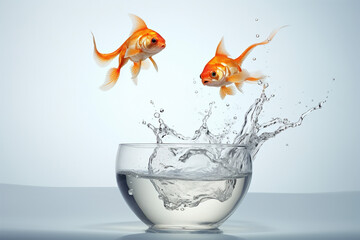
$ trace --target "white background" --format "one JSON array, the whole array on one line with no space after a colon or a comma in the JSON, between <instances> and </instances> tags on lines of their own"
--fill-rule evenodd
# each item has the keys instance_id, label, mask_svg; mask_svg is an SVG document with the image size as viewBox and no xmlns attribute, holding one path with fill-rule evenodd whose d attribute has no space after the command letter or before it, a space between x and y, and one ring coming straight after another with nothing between
<instances>
[{"instance_id":1,"label":"white background","mask_svg":"<svg viewBox=\"0 0 360 240\"><path fill-rule=\"evenodd\" d=\"M261 88L257 85L244 85L244 93L221 100L217 89L202 86L199 77L204 66L213 56L219 40L224 36L227 50L235 58L250 44L265 39L272 30L283 25L291 25L281 30L269 45L257 47L243 64L243 68L252 71L260 70L270 76L268 93L277 95L266 107L261 119L265 121L277 116L296 120L302 112L326 99L324 108L311 114L301 127L289 130L265 143L254 162L254 172L250 192L305 192L360 191L360 167L358 90L360 86L358 76L359 66L359 1L222 1L138 1L0 1L0 183L48 186L115 186L114 168L117 144L129 142L156 142L152 132L140 123L144 121L155 123L153 113L161 108L166 109L162 116L166 122L180 132L190 136L201 123L202 114L212 100L217 106L209 123L214 132L219 131L235 114L240 120L247 109L259 95ZM100 68L94 61L91 31L95 34L99 51L110 52L118 48L127 38L132 26L128 13L133 13L144 19L148 26L161 34L166 40L167 48L154 57L159 67L158 73L152 68L140 72L138 87L132 83L128 64L121 71L119 81L111 91L103 92L98 88L103 82L108 68L117 66L117 59L107 68ZM155 108L150 104L149 100L155 101Z\"/></svg>"}]
</instances>

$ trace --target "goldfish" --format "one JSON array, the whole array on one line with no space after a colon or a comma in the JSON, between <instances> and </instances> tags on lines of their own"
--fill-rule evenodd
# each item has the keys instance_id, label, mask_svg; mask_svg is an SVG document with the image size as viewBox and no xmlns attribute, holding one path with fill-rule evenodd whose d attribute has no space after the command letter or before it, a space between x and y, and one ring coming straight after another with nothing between
<instances>
[{"instance_id":1,"label":"goldfish","mask_svg":"<svg viewBox=\"0 0 360 240\"><path fill-rule=\"evenodd\" d=\"M166 45L164 38L158 33L148 28L144 21L139 17L133 14L129 14L133 22L133 28L127 40L117 49L113 52L109 53L100 53L97 48L93 32L94 55L95 59L101 66L106 65L117 56L119 55L119 63L117 68L111 68L106 75L106 79L100 89L105 90L111 89L116 83L119 77L121 68L130 60L134 63L131 69L132 79L137 86L137 77L142 66L144 67L144 62L147 58L151 61L156 71L158 71L158 67L152 56L158 53L164 49Z\"/></svg>"},{"instance_id":2,"label":"goldfish","mask_svg":"<svg viewBox=\"0 0 360 240\"><path fill-rule=\"evenodd\" d=\"M215 55L205 66L200 76L202 80L203 85L207 86L216 87L220 87L220 96L223 100L227 95L234 95L235 93L234 86L231 84L234 84L237 89L242 93L242 87L244 82L256 82L267 77L258 73L254 73L250 74L247 70L241 68L242 63L250 53L256 46L268 44L273 38L279 30L286 26L283 26L275 30L271 33L267 39L261 42L250 45L238 58L233 59L229 57L229 53L226 51L224 43L224 38L222 38L217 47Z\"/></svg>"}]
</instances>

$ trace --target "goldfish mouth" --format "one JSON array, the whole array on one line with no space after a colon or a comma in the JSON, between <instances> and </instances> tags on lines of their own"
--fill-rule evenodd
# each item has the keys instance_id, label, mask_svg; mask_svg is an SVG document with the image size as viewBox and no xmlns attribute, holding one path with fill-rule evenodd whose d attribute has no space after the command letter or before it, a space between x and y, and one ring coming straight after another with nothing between
<instances>
[{"instance_id":1,"label":"goldfish mouth","mask_svg":"<svg viewBox=\"0 0 360 240\"><path fill-rule=\"evenodd\" d=\"M211 84L212 81L208 79L203 79L202 81L203 85L207 85Z\"/></svg>"}]
</instances>

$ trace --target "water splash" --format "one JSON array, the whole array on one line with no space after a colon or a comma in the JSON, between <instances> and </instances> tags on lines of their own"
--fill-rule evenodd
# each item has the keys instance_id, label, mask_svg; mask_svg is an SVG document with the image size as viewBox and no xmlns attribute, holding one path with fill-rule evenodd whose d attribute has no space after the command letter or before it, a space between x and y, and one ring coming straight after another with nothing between
<instances>
[{"instance_id":1,"label":"water splash","mask_svg":"<svg viewBox=\"0 0 360 240\"><path fill-rule=\"evenodd\" d=\"M262 93L249 108L244 117L244 121L240 131L231 129L237 120L236 116L233 117L234 122L226 123L221 133L217 134L212 133L209 128L207 123L212 114L212 110L215 106L215 102L211 102L203 117L201 126L195 130L193 136L186 136L176 131L168 126L161 117L157 115L158 123L157 127L149 123L147 125L153 132L156 137L157 144L168 143L194 143L194 147L186 150L179 148L170 149L157 147L149 159L148 170L151 175L165 175L173 177L178 176L184 177L184 173L193 172L197 175L186 177L199 180L204 175L206 178L213 177L208 174L216 174L215 178L227 177L231 176L233 179L251 174L251 165L262 145L269 139L274 137L289 128L294 128L300 126L305 118L312 112L321 108L326 101L322 101L302 114L301 114L298 120L293 122L285 118L278 117L262 123L260 123L259 117L263 110L264 104L272 99L274 95L267 96L265 91L269 84L264 83ZM236 180L225 181L225 185L220 185L214 188L211 184L200 187L201 191L191 192L192 184L188 186L186 181L179 183L179 181L168 179L152 179L152 183L164 203L165 208L172 210L179 210L179 208L195 207L205 200L214 199L221 201L225 201L232 196L232 191L236 184ZM216 148L205 148L199 147L198 143L223 144L232 143L233 149L220 151ZM184 169L185 163L190 162L198 162L200 161L206 162L205 166L189 166L195 169ZM238 151L235 146L244 146L247 151ZM164 159L171 159L166 156L171 156L172 161L169 161L164 164ZM277 128L273 131L266 131L270 127ZM232 140L230 136L234 136Z\"/></svg>"},{"instance_id":2,"label":"water splash","mask_svg":"<svg viewBox=\"0 0 360 240\"><path fill-rule=\"evenodd\" d=\"M321 101L318 105L311 108L302 114L300 116L298 120L293 122L290 121L286 118L281 118L279 117L271 119L271 120L261 124L259 122L259 114L263 111L263 107L264 103L270 101L273 96L267 97L264 89L260 97L256 99L255 103L248 110L245 115L244 122L242 129L239 134L235 137L234 144L238 144L245 145L249 147L253 162L255 157L263 143L269 139L274 137L289 128L294 128L300 126L307 115L316 110L321 109L323 105L326 101ZM271 126L277 126L277 130L270 132L264 132L259 135L260 131Z\"/></svg>"},{"instance_id":3,"label":"water splash","mask_svg":"<svg viewBox=\"0 0 360 240\"><path fill-rule=\"evenodd\" d=\"M263 110L263 105L274 97L274 95L267 97L265 90L268 86L266 82L263 86L263 90L261 94L249 108L245 115L243 125L241 129L231 143L235 145L244 145L249 149L253 160L254 161L256 155L263 143L267 140L274 137L289 128L294 128L300 126L307 115L316 110L321 108L326 101L322 101L302 114L297 121L292 122L285 118L277 117L263 123L259 123L259 117ZM159 126L157 127L149 123L147 125L153 132L156 137L156 142L160 144L163 143L201 143L226 144L225 140L229 133L231 133L231 128L235 122L225 125L221 134L215 134L210 131L207 124L208 120L212 114L212 109L214 106L215 102L211 102L205 115L202 120L202 124L194 133L193 137L184 136L184 135L169 127L163 120L158 113L154 113L158 119ZM277 127L276 131L268 132L264 132L260 134L261 131L271 127L269 126ZM237 120L236 115L232 119Z\"/></svg>"}]
</instances>

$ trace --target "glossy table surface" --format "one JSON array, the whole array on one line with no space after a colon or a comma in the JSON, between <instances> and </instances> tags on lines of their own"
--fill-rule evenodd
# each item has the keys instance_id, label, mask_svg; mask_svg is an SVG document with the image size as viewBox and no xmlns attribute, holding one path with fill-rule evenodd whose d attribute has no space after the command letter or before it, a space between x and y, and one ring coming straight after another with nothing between
<instances>
[{"instance_id":1,"label":"glossy table surface","mask_svg":"<svg viewBox=\"0 0 360 240\"><path fill-rule=\"evenodd\" d=\"M85 239L89 240L96 239L108 240L175 239L233 240L250 239L360 239L360 192L300 194L249 193L232 216L221 226L222 233L154 233L146 232L147 227L139 221L127 206L117 188L58 188L25 186L0 184L0 240L23 239Z\"/></svg>"}]
</instances>

